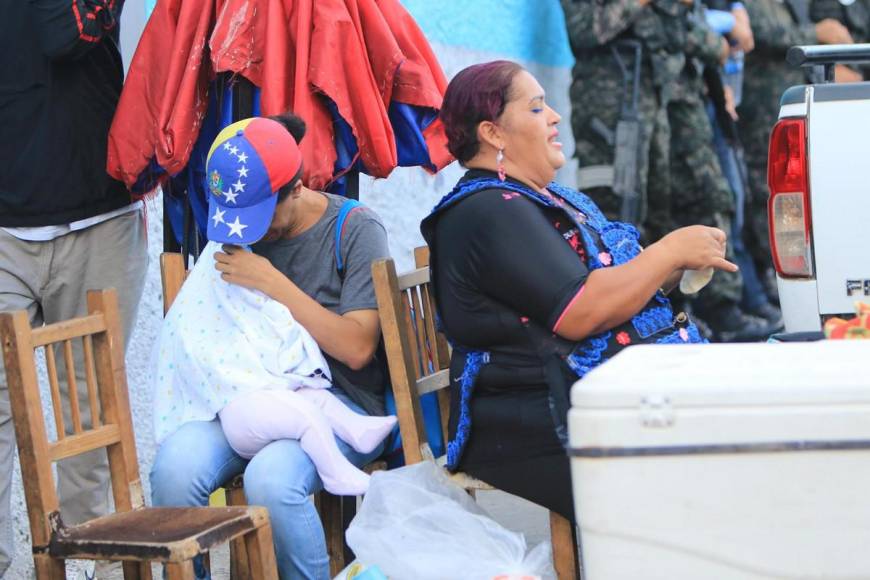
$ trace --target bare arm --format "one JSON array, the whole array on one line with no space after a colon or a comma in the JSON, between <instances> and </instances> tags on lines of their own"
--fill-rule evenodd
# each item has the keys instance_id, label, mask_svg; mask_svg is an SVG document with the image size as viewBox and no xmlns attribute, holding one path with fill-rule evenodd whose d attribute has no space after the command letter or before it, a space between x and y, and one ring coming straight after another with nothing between
<instances>
[{"instance_id":1,"label":"bare arm","mask_svg":"<svg viewBox=\"0 0 870 580\"><path fill-rule=\"evenodd\" d=\"M704 226L691 226L677 230L651 246L634 259L620 266L598 269L590 273L582 291L568 308L555 331L561 337L577 341L591 335L611 329L629 320L646 305L658 289L680 274L683 268L699 269L709 267L736 272L737 266L725 260L726 234L721 230Z\"/></svg>"},{"instance_id":2,"label":"bare arm","mask_svg":"<svg viewBox=\"0 0 870 580\"><path fill-rule=\"evenodd\" d=\"M664 293L668 294L678 286L685 271L682 269L678 269L671 273L662 285L661 288Z\"/></svg>"},{"instance_id":3,"label":"bare arm","mask_svg":"<svg viewBox=\"0 0 870 580\"><path fill-rule=\"evenodd\" d=\"M223 246L223 252L215 253L216 267L225 281L262 292L287 307L292 315L312 336L324 352L355 370L365 367L373 357L379 341L380 329L377 311L373 309L350 311L341 316L325 308L301 290L295 283L274 267L268 259L231 246Z\"/></svg>"}]
</instances>

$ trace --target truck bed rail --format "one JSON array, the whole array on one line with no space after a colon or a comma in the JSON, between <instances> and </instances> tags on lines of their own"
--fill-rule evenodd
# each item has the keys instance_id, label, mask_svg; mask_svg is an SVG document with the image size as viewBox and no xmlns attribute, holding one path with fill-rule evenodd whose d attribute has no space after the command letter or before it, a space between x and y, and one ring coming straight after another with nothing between
<instances>
[{"instance_id":1,"label":"truck bed rail","mask_svg":"<svg viewBox=\"0 0 870 580\"><path fill-rule=\"evenodd\" d=\"M786 56L786 60L790 65L823 70L823 78L825 82L833 82L834 66L838 64L851 64L870 63L870 44L850 44L848 45L824 45L794 46L789 49Z\"/></svg>"}]
</instances>

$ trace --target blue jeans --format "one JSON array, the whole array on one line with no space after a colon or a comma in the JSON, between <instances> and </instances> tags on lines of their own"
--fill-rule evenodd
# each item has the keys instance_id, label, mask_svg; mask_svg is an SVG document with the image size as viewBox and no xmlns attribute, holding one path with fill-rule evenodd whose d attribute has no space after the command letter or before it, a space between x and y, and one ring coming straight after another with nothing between
<instances>
[{"instance_id":1,"label":"blue jeans","mask_svg":"<svg viewBox=\"0 0 870 580\"><path fill-rule=\"evenodd\" d=\"M248 462L234 452L227 442L219 422L216 418L209 422L198 421L185 424L160 445L150 475L153 506L206 506L211 493L243 472L245 492L248 504L265 506L269 511L280 578L284 580L329 580L329 564L324 533L318 514L308 496L322 489L322 484L313 464L296 440L277 440L266 446ZM354 464L361 467L378 457L382 451L382 446L367 455L360 454L337 438L342 453ZM332 392L355 412L365 414L342 390L333 387Z\"/></svg>"}]
</instances>

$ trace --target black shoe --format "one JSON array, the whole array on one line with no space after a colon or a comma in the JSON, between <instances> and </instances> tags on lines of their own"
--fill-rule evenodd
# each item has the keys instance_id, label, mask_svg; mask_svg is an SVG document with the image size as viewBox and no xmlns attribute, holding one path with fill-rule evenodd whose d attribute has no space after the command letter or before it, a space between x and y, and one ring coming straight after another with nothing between
<instances>
[{"instance_id":1,"label":"black shoe","mask_svg":"<svg viewBox=\"0 0 870 580\"><path fill-rule=\"evenodd\" d=\"M753 309L745 309L746 313L766 320L771 324L776 326L775 332L781 331L784 327L782 316L780 309L768 302L764 302L761 306Z\"/></svg>"},{"instance_id":2,"label":"black shoe","mask_svg":"<svg viewBox=\"0 0 870 580\"><path fill-rule=\"evenodd\" d=\"M719 308L703 317L707 322L713 331L716 342L757 342L765 340L780 328L780 324L774 324L765 319L748 314L735 305L728 305Z\"/></svg>"}]
</instances>

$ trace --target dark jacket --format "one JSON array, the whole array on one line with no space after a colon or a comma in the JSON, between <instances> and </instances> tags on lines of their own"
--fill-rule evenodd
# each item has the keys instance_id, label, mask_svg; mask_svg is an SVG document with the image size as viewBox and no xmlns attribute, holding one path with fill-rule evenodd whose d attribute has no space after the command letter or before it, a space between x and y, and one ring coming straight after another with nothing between
<instances>
[{"instance_id":1,"label":"dark jacket","mask_svg":"<svg viewBox=\"0 0 870 580\"><path fill-rule=\"evenodd\" d=\"M110 178L105 170L107 135L123 83L123 68L118 46L118 26L123 0L0 0L0 59L0 227L41 226L68 223L111 211L131 202L124 185Z\"/></svg>"}]
</instances>

